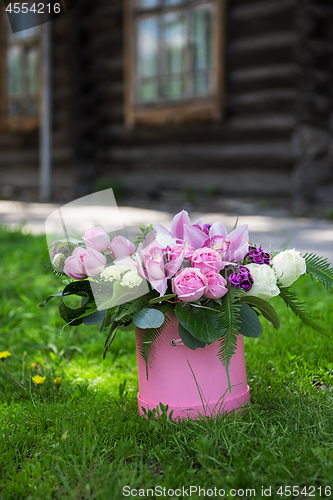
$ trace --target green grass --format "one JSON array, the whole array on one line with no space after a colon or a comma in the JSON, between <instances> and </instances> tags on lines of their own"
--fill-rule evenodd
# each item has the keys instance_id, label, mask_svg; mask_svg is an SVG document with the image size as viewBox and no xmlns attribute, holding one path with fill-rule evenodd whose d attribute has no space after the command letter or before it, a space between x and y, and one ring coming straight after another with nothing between
<instances>
[{"instance_id":1,"label":"green grass","mask_svg":"<svg viewBox=\"0 0 333 500\"><path fill-rule=\"evenodd\" d=\"M45 239L2 230L0 234L1 259L0 264L1 295L0 308L0 351L10 350L12 356L0 363L1 424L0 441L0 500L43 499L121 499L128 490L122 487L137 489L137 498L159 498L159 491L146 493L143 489L158 487L166 488L164 498L172 498L172 490L185 487L185 492L175 491L173 498L200 498L194 488L213 489L211 498L221 498L219 490L225 489L226 498L266 498L261 494L262 488L271 488L271 498L288 498L277 493L279 487L294 486L295 498L326 498L331 498L328 487L333 487L333 349L331 340L304 327L278 297L272 301L280 316L281 328L277 332L266 321L263 334L257 339L245 339L247 370L252 404L247 412L174 424L163 416L159 421L139 417L136 403L137 383L134 332L119 332L106 359L102 360L105 337L96 327L68 327L61 333L63 323L58 314L56 297L43 309L35 307L50 293L62 289L61 279L52 275L42 264L49 263ZM306 277L299 280L295 290L329 331L333 322L333 295ZM35 386L30 378L37 374L46 376L43 386ZM61 377L61 387L54 386L55 377Z\"/></svg>"}]
</instances>

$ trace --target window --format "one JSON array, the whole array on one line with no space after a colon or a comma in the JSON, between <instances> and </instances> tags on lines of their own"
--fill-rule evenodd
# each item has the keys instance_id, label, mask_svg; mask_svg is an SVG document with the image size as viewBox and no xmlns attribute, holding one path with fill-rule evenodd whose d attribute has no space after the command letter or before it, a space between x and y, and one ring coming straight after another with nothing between
<instances>
[{"instance_id":1,"label":"window","mask_svg":"<svg viewBox=\"0 0 333 500\"><path fill-rule=\"evenodd\" d=\"M127 21L126 39L127 63L126 92L126 118L129 125L137 123L166 123L202 119L221 119L223 54L222 50L223 12L222 8L223 0L128 0L126 17Z\"/></svg>"},{"instance_id":2,"label":"window","mask_svg":"<svg viewBox=\"0 0 333 500\"><path fill-rule=\"evenodd\" d=\"M1 103L0 116L2 124L5 128L14 129L29 129L38 126L38 105L39 73L40 26L13 33L10 26L7 16L3 10L0 20L3 27L0 43L1 55ZM27 16L23 12L21 16Z\"/></svg>"}]
</instances>

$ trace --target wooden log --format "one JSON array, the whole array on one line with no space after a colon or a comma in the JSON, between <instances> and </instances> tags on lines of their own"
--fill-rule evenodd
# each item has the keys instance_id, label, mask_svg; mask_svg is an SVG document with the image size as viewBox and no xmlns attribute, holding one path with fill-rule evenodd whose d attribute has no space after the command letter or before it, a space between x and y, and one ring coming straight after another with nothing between
<instances>
[{"instance_id":1,"label":"wooden log","mask_svg":"<svg viewBox=\"0 0 333 500\"><path fill-rule=\"evenodd\" d=\"M186 127L146 128L129 129L123 125L108 125L99 129L98 136L100 141L104 144L116 144L120 146L127 146L163 144L200 144L204 143L209 144L217 141L230 142L276 140L283 140L289 138L293 129L295 120L293 115L257 115L250 116L241 116L229 119L223 123L219 124L190 125Z\"/></svg>"},{"instance_id":2,"label":"wooden log","mask_svg":"<svg viewBox=\"0 0 333 500\"><path fill-rule=\"evenodd\" d=\"M99 174L101 178L110 177L114 180L119 180L125 184L129 189L135 193L146 194L154 190L170 190L171 192L180 191L190 188L198 192L204 192L205 188L213 186L222 194L238 196L249 194L254 194L268 196L275 196L277 195L288 196L292 194L291 174L287 171L274 171L267 169L264 170L256 168L238 168L234 167L231 169L226 166L219 165L219 167L214 169L208 168L202 169L198 169L194 172L190 166L181 168L174 168L170 167L167 171L162 169L158 170L151 165L145 169L145 176L139 170L131 170L129 176L127 168L125 173L123 166L105 164L101 164ZM149 183L146 181L149 177Z\"/></svg>"},{"instance_id":3,"label":"wooden log","mask_svg":"<svg viewBox=\"0 0 333 500\"><path fill-rule=\"evenodd\" d=\"M278 1L274 0L242 6L230 9L228 28L231 37L253 35L257 35L265 33L292 30L294 27L294 20L296 0L284 0Z\"/></svg>"},{"instance_id":4,"label":"wooden log","mask_svg":"<svg viewBox=\"0 0 333 500\"><path fill-rule=\"evenodd\" d=\"M230 42L227 48L227 60L230 68L256 66L267 65L271 65L273 60L277 64L294 63L294 49L298 40L297 32L291 31L290 32L274 33L252 37L245 37Z\"/></svg>"},{"instance_id":5,"label":"wooden log","mask_svg":"<svg viewBox=\"0 0 333 500\"><path fill-rule=\"evenodd\" d=\"M179 167L186 164L191 165L195 168L202 167L221 166L240 166L249 167L254 165L269 168L291 168L294 158L290 143L290 141L283 142L226 144L217 143L201 145L186 145L160 146L123 148L117 147L106 149L98 152L98 159L105 162L131 164L136 167L149 164L162 165L171 165Z\"/></svg>"},{"instance_id":6,"label":"wooden log","mask_svg":"<svg viewBox=\"0 0 333 500\"><path fill-rule=\"evenodd\" d=\"M297 82L297 78L300 73L300 69L298 65L294 64L287 64L281 65L273 65L257 67L253 68L237 69L230 72L228 80L230 90L235 91L247 91L274 88L294 87Z\"/></svg>"},{"instance_id":7,"label":"wooden log","mask_svg":"<svg viewBox=\"0 0 333 500\"><path fill-rule=\"evenodd\" d=\"M293 111L297 93L296 89L274 89L270 90L264 90L257 92L250 92L233 95L227 103L228 109L231 113L236 114L268 113L290 113Z\"/></svg>"}]
</instances>

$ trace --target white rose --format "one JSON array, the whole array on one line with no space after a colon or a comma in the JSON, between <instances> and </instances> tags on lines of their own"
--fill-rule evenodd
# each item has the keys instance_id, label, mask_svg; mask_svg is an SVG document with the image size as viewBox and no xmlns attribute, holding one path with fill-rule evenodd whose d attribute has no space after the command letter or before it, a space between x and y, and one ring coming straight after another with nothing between
<instances>
[{"instance_id":1,"label":"white rose","mask_svg":"<svg viewBox=\"0 0 333 500\"><path fill-rule=\"evenodd\" d=\"M306 264L305 259L301 256L300 252L295 251L295 249L282 251L272 259L271 263L278 279L283 287L289 286L290 285L299 278L299 276L306 272Z\"/></svg>"},{"instance_id":2,"label":"white rose","mask_svg":"<svg viewBox=\"0 0 333 500\"><path fill-rule=\"evenodd\" d=\"M277 286L277 280L274 272L272 268L268 265L264 264L260 265L260 264L251 263L246 265L250 272L253 278L254 282L253 286L251 288L247 293L252 296L255 296L267 301L271 298L278 295L281 292Z\"/></svg>"}]
</instances>

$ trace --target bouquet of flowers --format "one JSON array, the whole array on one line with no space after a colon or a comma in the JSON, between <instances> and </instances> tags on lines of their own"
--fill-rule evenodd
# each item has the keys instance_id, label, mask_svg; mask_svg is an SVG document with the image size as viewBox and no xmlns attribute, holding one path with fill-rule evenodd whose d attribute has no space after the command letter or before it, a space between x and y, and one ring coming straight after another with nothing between
<instances>
[{"instance_id":1,"label":"bouquet of flowers","mask_svg":"<svg viewBox=\"0 0 333 500\"><path fill-rule=\"evenodd\" d=\"M155 340L159 337L172 318L179 319L179 335L185 345L190 349L204 348L207 344L218 341L220 345L218 355L226 371L230 388L228 366L237 346L237 334L256 338L263 332L259 315L270 321L275 329L279 329L279 317L269 301L273 296L280 296L288 307L307 325L320 332L324 331L307 311L305 306L289 286L303 274L309 274L312 280L321 281L328 291L333 285L333 270L327 260L314 254L302 255L294 249L269 253L249 242L247 225L237 226L228 234L222 223L204 224L202 218L192 225L186 211L182 211L173 218L170 230L159 224L141 228L142 233L134 243L119 235L111 240L108 234L99 226L87 229L81 241L68 239L52 242L52 268L56 274L66 277L64 290L51 295L40 305L44 306L52 297L59 296L59 312L68 325L99 324L99 330L107 332L104 357L119 328L133 323L144 331L140 353L145 358L148 378L149 356L154 347ZM80 308L71 308L66 301L66 297L76 295L80 297Z\"/></svg>"}]
</instances>

